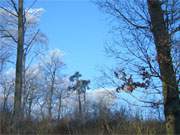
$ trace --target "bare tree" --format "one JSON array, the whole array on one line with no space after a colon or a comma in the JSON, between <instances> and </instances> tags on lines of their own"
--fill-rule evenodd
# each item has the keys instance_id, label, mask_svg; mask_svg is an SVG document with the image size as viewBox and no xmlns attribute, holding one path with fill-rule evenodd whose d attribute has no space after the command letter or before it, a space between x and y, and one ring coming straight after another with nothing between
<instances>
[{"instance_id":1,"label":"bare tree","mask_svg":"<svg viewBox=\"0 0 180 135\"><path fill-rule=\"evenodd\" d=\"M163 84L164 107L164 112L166 119L166 125L167 133L170 134L176 134L180 133L180 121L179 123L180 115L180 101L179 96L178 83L176 79L176 75L173 64L171 52L171 46L173 46L173 44L171 41L171 36L168 31L169 26L167 26L170 20L166 21L164 19L164 15L163 11L161 7L162 6L160 1L155 1L149 0L148 3L150 18L151 18L152 32L153 35L157 53L157 57ZM176 27L179 28L179 27L180 26Z\"/></svg>"},{"instance_id":2,"label":"bare tree","mask_svg":"<svg viewBox=\"0 0 180 135\"><path fill-rule=\"evenodd\" d=\"M121 64L119 68L114 71L114 75L116 79L120 80L120 82L114 81L110 75L109 77L112 81L117 87L117 91L126 89L128 91L133 92L136 88L147 89L147 93L152 92L164 96L160 100L152 101L144 101L140 99L140 101L151 104L153 106L157 106L163 104L164 108L164 112L166 120L166 128L168 134L176 134L180 133L179 121L180 117L179 91L178 88L179 81L178 77L179 69L179 59L177 53L179 53L178 44L179 20L179 1L175 0L165 1L167 0L157 0L137 1L133 0L129 1L113 0L105 0L97 2L100 8L105 10L108 13L117 19L119 23L115 30L120 32L121 42L118 42L119 46L121 46L121 50L115 45L108 47L107 50L111 52L116 59L120 60ZM158 82L163 83L160 86ZM142 78L142 81L139 79Z\"/></svg>"},{"instance_id":3,"label":"bare tree","mask_svg":"<svg viewBox=\"0 0 180 135\"><path fill-rule=\"evenodd\" d=\"M4 69L6 64L8 63L10 56L11 53L8 51L8 47L7 47L1 43L0 46L0 75L3 71L3 69Z\"/></svg>"},{"instance_id":4,"label":"bare tree","mask_svg":"<svg viewBox=\"0 0 180 135\"><path fill-rule=\"evenodd\" d=\"M47 92L46 99L47 106L48 110L48 116L50 121L52 118L52 114L53 104L54 100L53 99L55 92L56 86L58 85L57 83L58 77L60 74L60 72L64 65L63 61L61 59L61 55L62 55L60 51L58 50L54 50L49 53L49 57L45 57L47 58L44 60L43 59L42 69L44 73L45 80Z\"/></svg>"},{"instance_id":5,"label":"bare tree","mask_svg":"<svg viewBox=\"0 0 180 135\"><path fill-rule=\"evenodd\" d=\"M25 116L30 119L32 115L31 116L33 109L33 105L36 105L36 101L38 100L40 93L39 95L41 88L41 83L39 82L41 73L39 70L38 66L33 66L35 67L28 68L28 70L26 72L26 80L25 84L26 88L26 93L22 96L24 96L23 104Z\"/></svg>"},{"instance_id":6,"label":"bare tree","mask_svg":"<svg viewBox=\"0 0 180 135\"><path fill-rule=\"evenodd\" d=\"M57 76L57 83L55 91L55 95L56 99L54 100L57 100L57 118L59 121L61 117L62 119L63 108L64 108L63 104L64 100L68 98L70 96L70 92L68 91L69 81L66 80L66 77L59 76L58 78Z\"/></svg>"},{"instance_id":7,"label":"bare tree","mask_svg":"<svg viewBox=\"0 0 180 135\"><path fill-rule=\"evenodd\" d=\"M14 121L15 127L18 133L19 131L20 133L20 126L22 113L21 102L22 95L23 73L23 64L24 46L24 16L23 18L24 11L23 4L24 6L23 0L19 0L18 3L18 13L17 11L18 19L18 34L17 51L16 68L16 73L15 86L14 103Z\"/></svg>"},{"instance_id":8,"label":"bare tree","mask_svg":"<svg viewBox=\"0 0 180 135\"><path fill-rule=\"evenodd\" d=\"M33 1L33 3L29 8L25 9L23 0L16 1L14 0L9 0L7 1L3 1L0 3L1 15L2 22L0 25L0 32L2 40L2 44L8 44L9 48L10 49L6 52L9 52L9 50L17 49L17 53L14 53L17 55L16 62L16 83L14 101L14 115L15 121L14 119L15 122L17 118L22 119L20 118L23 113L24 103L23 104L21 103L25 101L25 96L23 96L27 93L25 87L25 80L26 60L27 56L32 49L32 46L44 40L44 36L39 30L36 30L37 22L37 18L36 18L32 15L34 11L33 11L32 7L35 3L35 1ZM17 120L18 124L20 120Z\"/></svg>"},{"instance_id":9,"label":"bare tree","mask_svg":"<svg viewBox=\"0 0 180 135\"><path fill-rule=\"evenodd\" d=\"M12 100L10 100L10 96L11 98L14 91L14 77L11 77L10 74L5 74L1 76L3 76L3 77L0 82L0 87L2 88L1 91L2 109L3 112L7 112L11 110L11 111L13 110L11 104L12 104Z\"/></svg>"}]
</instances>

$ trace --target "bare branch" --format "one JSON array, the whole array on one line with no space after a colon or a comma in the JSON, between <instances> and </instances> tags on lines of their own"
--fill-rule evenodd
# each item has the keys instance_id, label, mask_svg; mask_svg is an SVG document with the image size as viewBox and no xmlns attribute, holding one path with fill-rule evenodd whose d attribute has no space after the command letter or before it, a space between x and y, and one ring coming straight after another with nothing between
<instances>
[{"instance_id":1,"label":"bare branch","mask_svg":"<svg viewBox=\"0 0 180 135\"><path fill-rule=\"evenodd\" d=\"M2 9L8 13L16 17L18 17L18 15L14 13L12 12L14 11L12 11L7 8L0 6L0 9Z\"/></svg>"}]
</instances>

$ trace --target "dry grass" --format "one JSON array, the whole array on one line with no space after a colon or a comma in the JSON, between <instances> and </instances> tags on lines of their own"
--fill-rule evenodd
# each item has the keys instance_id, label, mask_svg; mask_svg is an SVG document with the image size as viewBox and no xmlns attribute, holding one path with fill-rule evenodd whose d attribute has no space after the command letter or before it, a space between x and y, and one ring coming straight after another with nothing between
<instances>
[{"instance_id":1,"label":"dry grass","mask_svg":"<svg viewBox=\"0 0 180 135\"><path fill-rule=\"evenodd\" d=\"M78 119L74 117L72 117L72 115L67 116L58 121L56 120L52 120L50 121L46 119L42 120L33 120L27 119L22 122L21 130L21 134L32 135L55 135L53 134L62 135L119 135L123 134L136 135L156 135L165 134L165 128L163 123L157 120L141 120L137 117L129 116L124 115L124 110L122 113L121 109L119 112L113 113L108 113L100 114L96 116L90 116L93 114L87 114L85 115L83 120ZM11 113L3 113L1 112L0 134L12 134L11 125Z\"/></svg>"}]
</instances>

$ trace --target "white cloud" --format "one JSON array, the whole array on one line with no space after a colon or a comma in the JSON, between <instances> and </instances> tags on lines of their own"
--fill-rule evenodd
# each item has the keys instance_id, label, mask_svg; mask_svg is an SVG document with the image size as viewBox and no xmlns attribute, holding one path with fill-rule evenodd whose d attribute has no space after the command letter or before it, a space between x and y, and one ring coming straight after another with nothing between
<instances>
[{"instance_id":1,"label":"white cloud","mask_svg":"<svg viewBox=\"0 0 180 135\"><path fill-rule=\"evenodd\" d=\"M33 24L39 22L40 20L41 15L46 11L42 8L33 8L29 9L26 13L26 21L31 24Z\"/></svg>"},{"instance_id":2,"label":"white cloud","mask_svg":"<svg viewBox=\"0 0 180 135\"><path fill-rule=\"evenodd\" d=\"M88 91L87 92L87 100L92 101L90 102L100 103L102 102L103 104L109 106L116 102L117 98L116 94L117 96L117 94L115 90L111 88L104 89L102 88L98 88L100 89L96 89Z\"/></svg>"},{"instance_id":3,"label":"white cloud","mask_svg":"<svg viewBox=\"0 0 180 135\"><path fill-rule=\"evenodd\" d=\"M49 56L58 57L63 57L64 55L64 51L63 53L60 49L56 48L50 51L49 52Z\"/></svg>"}]
</instances>

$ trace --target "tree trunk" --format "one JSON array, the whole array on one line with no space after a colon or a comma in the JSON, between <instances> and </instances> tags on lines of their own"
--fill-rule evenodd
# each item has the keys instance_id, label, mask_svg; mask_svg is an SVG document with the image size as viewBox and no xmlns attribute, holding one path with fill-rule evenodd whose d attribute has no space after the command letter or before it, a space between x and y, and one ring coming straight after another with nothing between
<instances>
[{"instance_id":1,"label":"tree trunk","mask_svg":"<svg viewBox=\"0 0 180 135\"><path fill-rule=\"evenodd\" d=\"M173 64L171 54L171 47L172 45L170 40L170 36L166 27L163 12L161 6L160 0L148 0L148 4L149 12L151 20L152 30L153 35L157 53L157 58L160 70L163 87L164 105L164 112L166 120L166 126L167 134L176 134L180 133L180 107L178 90L178 86L176 78L176 74L173 68Z\"/></svg>"},{"instance_id":2,"label":"tree trunk","mask_svg":"<svg viewBox=\"0 0 180 135\"><path fill-rule=\"evenodd\" d=\"M25 72L25 57L26 57L24 53L23 52L22 65L22 107L23 119L25 117L24 114L25 116L25 112L27 100L28 95L27 97L27 94L26 85L25 74L26 70Z\"/></svg>"},{"instance_id":3,"label":"tree trunk","mask_svg":"<svg viewBox=\"0 0 180 135\"><path fill-rule=\"evenodd\" d=\"M32 103L33 99L31 98L28 105L28 117L30 120L31 116L32 106Z\"/></svg>"},{"instance_id":4,"label":"tree trunk","mask_svg":"<svg viewBox=\"0 0 180 135\"><path fill-rule=\"evenodd\" d=\"M16 74L15 87L14 104L14 125L17 131L19 132L21 117L21 104L22 88L22 77L23 63L24 45L24 30L23 7L23 0L19 0L18 3L18 37L17 52L16 69Z\"/></svg>"},{"instance_id":5,"label":"tree trunk","mask_svg":"<svg viewBox=\"0 0 180 135\"><path fill-rule=\"evenodd\" d=\"M83 94L84 105L83 106L83 111L85 114L86 110L86 90Z\"/></svg>"},{"instance_id":6,"label":"tree trunk","mask_svg":"<svg viewBox=\"0 0 180 135\"><path fill-rule=\"evenodd\" d=\"M4 90L3 101L3 108L2 108L4 113L5 112L7 111L7 105L8 95L6 95L7 90L5 85L3 92Z\"/></svg>"},{"instance_id":7,"label":"tree trunk","mask_svg":"<svg viewBox=\"0 0 180 135\"><path fill-rule=\"evenodd\" d=\"M80 89L77 90L78 94L78 103L79 107L78 105L79 109L79 118L83 117L82 116L82 110L81 97Z\"/></svg>"},{"instance_id":8,"label":"tree trunk","mask_svg":"<svg viewBox=\"0 0 180 135\"><path fill-rule=\"evenodd\" d=\"M52 120L52 103L54 91L54 87L55 81L56 71L54 71L52 75L51 85L50 88L48 98L48 116L49 118L47 119Z\"/></svg>"},{"instance_id":9,"label":"tree trunk","mask_svg":"<svg viewBox=\"0 0 180 135\"><path fill-rule=\"evenodd\" d=\"M62 92L59 97L59 101L58 110L58 120L60 120L61 116L62 104Z\"/></svg>"},{"instance_id":10,"label":"tree trunk","mask_svg":"<svg viewBox=\"0 0 180 135\"><path fill-rule=\"evenodd\" d=\"M53 89L51 87L50 92L48 96L48 118L50 120L52 119L52 95L53 95ZM52 87L52 86L51 86Z\"/></svg>"}]
</instances>

